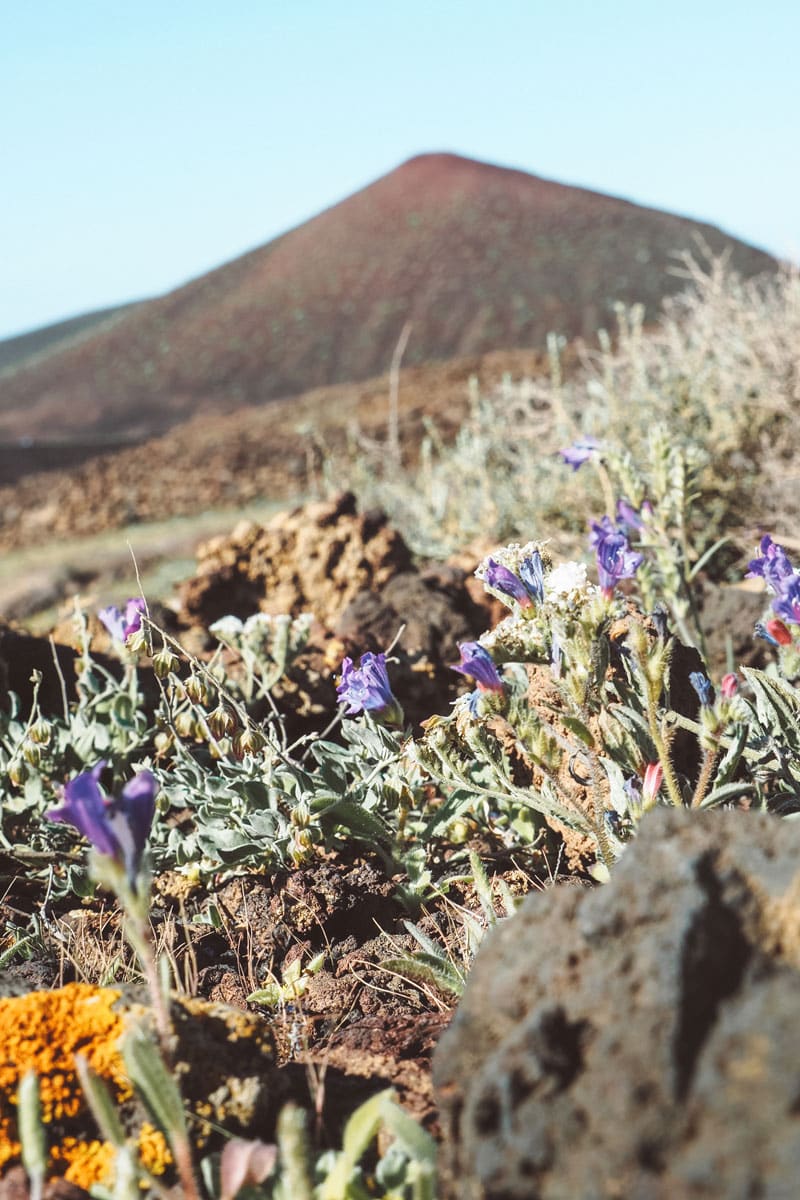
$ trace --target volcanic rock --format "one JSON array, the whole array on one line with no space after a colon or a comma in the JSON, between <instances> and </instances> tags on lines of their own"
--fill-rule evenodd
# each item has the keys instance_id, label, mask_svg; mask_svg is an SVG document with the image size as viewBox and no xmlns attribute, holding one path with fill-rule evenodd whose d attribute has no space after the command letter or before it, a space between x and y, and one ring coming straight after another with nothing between
<instances>
[{"instance_id":1,"label":"volcanic rock","mask_svg":"<svg viewBox=\"0 0 800 1200\"><path fill-rule=\"evenodd\" d=\"M435 1051L434 1077L446 1139L443 1161L449 1196L463 1200L609 1200L653 1200L796 1196L800 1167L800 1037L796 1002L800 978L800 829L766 814L657 809L648 815L608 885L592 890L561 886L529 897L517 914L493 931L480 951L455 1020Z\"/></svg>"},{"instance_id":2,"label":"volcanic rock","mask_svg":"<svg viewBox=\"0 0 800 1200\"><path fill-rule=\"evenodd\" d=\"M443 564L417 570L406 543L380 510L358 514L354 495L345 492L333 499L279 514L266 527L244 522L228 537L214 539L200 548L197 574L182 586L180 619L185 625L206 627L225 614L246 617L258 610L273 614L311 612L316 619L315 643L328 641L328 653L305 655L289 673L289 683L301 686L298 675L310 678L328 680L346 653L357 659L364 651L378 652L395 643L391 682L409 721L416 722L447 705L461 684L447 665L458 659L457 642L477 637L488 627L491 609L478 604L470 594L464 569ZM325 697L315 684L316 709ZM331 707L336 698L328 686Z\"/></svg>"}]
</instances>

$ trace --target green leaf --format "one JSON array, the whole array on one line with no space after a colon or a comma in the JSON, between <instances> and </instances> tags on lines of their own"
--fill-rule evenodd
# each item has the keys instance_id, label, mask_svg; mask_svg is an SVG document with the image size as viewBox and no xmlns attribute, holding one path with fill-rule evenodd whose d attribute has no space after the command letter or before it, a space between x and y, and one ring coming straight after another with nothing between
<instances>
[{"instance_id":1,"label":"green leaf","mask_svg":"<svg viewBox=\"0 0 800 1200\"><path fill-rule=\"evenodd\" d=\"M383 1101L394 1096L393 1090L387 1090L372 1097L356 1109L347 1122L343 1136L343 1147L327 1177L317 1190L318 1200L348 1200L348 1184L355 1169L366 1151L377 1135L383 1120Z\"/></svg>"},{"instance_id":2,"label":"green leaf","mask_svg":"<svg viewBox=\"0 0 800 1200\"><path fill-rule=\"evenodd\" d=\"M561 722L586 745L591 748L595 747L595 739L588 727L576 717L561 714Z\"/></svg>"},{"instance_id":3,"label":"green leaf","mask_svg":"<svg viewBox=\"0 0 800 1200\"><path fill-rule=\"evenodd\" d=\"M392 1093L380 1093L382 1121L388 1132L399 1142L408 1156L416 1162L435 1167L437 1159L437 1145L433 1137L394 1100Z\"/></svg>"},{"instance_id":4,"label":"green leaf","mask_svg":"<svg viewBox=\"0 0 800 1200\"><path fill-rule=\"evenodd\" d=\"M397 973L412 981L434 986L444 992L460 997L463 993L466 981L464 977L451 962L440 953L431 954L421 951L416 951L398 958L384 960L379 964L383 969Z\"/></svg>"},{"instance_id":5,"label":"green leaf","mask_svg":"<svg viewBox=\"0 0 800 1200\"><path fill-rule=\"evenodd\" d=\"M699 807L704 809L747 794L753 791L753 785L746 782L734 782L715 787L703 800Z\"/></svg>"},{"instance_id":6,"label":"green leaf","mask_svg":"<svg viewBox=\"0 0 800 1200\"><path fill-rule=\"evenodd\" d=\"M139 1027L134 1027L123 1039L121 1045L123 1059L127 1072L164 1132L171 1136L186 1137L186 1129L183 1102L173 1074L168 1070L153 1040Z\"/></svg>"}]
</instances>

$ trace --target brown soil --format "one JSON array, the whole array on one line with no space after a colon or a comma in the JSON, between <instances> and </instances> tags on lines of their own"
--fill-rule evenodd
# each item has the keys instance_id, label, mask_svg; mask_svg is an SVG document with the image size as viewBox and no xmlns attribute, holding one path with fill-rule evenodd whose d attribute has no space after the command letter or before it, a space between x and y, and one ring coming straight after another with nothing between
<instances>
[{"instance_id":1,"label":"brown soil","mask_svg":"<svg viewBox=\"0 0 800 1200\"><path fill-rule=\"evenodd\" d=\"M285 500L320 484L324 454L344 448L349 432L358 428L367 438L386 440L389 411L389 382L385 376L365 382L316 390L263 407L242 409L228 415L198 416L165 435L139 446L93 458L81 467L32 474L13 486L0 488L0 548L9 549L44 544L53 539L87 536L106 529L226 508L235 510L257 499ZM469 380L474 377L484 390L497 385L506 373L517 379L534 376L548 368L544 354L509 350L427 367L409 367L401 372L399 393L400 435L407 456L417 453L426 418L434 421L445 437L454 433L467 409Z\"/></svg>"},{"instance_id":2,"label":"brown soil","mask_svg":"<svg viewBox=\"0 0 800 1200\"><path fill-rule=\"evenodd\" d=\"M393 1085L406 1108L430 1127L436 1124L430 1080L430 1057L439 1035L449 1021L457 997L410 982L380 964L419 947L403 924L412 918L430 935L439 938L456 963L463 962L464 948L455 904L479 911L474 895L457 888L419 913L405 910L397 896L396 883L379 860L355 855L328 854L309 866L263 874L245 874L214 889L191 891L184 877L165 875L157 880L152 919L156 940L170 956L191 995L261 1014L273 1029L284 1063L305 1064L322 1088L323 1117L325 1071L329 1071L328 1090L341 1094L337 1081L342 1075L369 1082L371 1090ZM96 981L117 954L116 979L123 978L131 957L122 940L116 906L95 901L79 909L49 908L54 935L52 957L10 967L0 977L3 994L19 989L57 987L74 979ZM280 981L286 968L298 957L303 965L324 952L323 969L306 979L304 992L271 1007L250 1003L246 997L269 982ZM533 851L527 861L510 861L495 847L494 879L502 879L516 895L548 881L547 861ZM8 890L0 908L3 923L18 923L44 899L35 888L19 888L13 858L0 854L0 873ZM198 921L213 903L219 918L219 929ZM332 1126L339 1127L339 1114L327 1113ZM483 842L479 849L484 859L490 857ZM302 1094L305 1084L291 1086Z\"/></svg>"}]
</instances>

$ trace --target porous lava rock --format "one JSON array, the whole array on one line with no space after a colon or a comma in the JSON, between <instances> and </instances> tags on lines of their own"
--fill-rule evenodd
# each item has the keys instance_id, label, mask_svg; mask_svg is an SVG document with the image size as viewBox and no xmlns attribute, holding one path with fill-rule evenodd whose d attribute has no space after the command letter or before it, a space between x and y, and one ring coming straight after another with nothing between
<instances>
[{"instance_id":1,"label":"porous lava rock","mask_svg":"<svg viewBox=\"0 0 800 1200\"><path fill-rule=\"evenodd\" d=\"M795 1196L800 1178L800 1025L796 1018L800 977L800 828L766 814L657 809L648 815L607 885L593 889L560 885L528 898L517 914L490 933L477 958L456 1017L434 1053L434 1079L445 1137L442 1163L446 1194L454 1200L658 1200Z\"/></svg>"},{"instance_id":2,"label":"porous lava rock","mask_svg":"<svg viewBox=\"0 0 800 1200\"><path fill-rule=\"evenodd\" d=\"M354 495L345 492L331 500L304 506L277 515L265 527L249 521L240 523L229 536L214 538L199 547L197 572L181 589L182 615L187 622L207 625L227 614L245 618L257 610L274 614L310 612L329 629L353 597L363 590L380 589L392 576L411 568L411 554L400 534L391 528L383 512L358 514Z\"/></svg>"},{"instance_id":3,"label":"porous lava rock","mask_svg":"<svg viewBox=\"0 0 800 1200\"><path fill-rule=\"evenodd\" d=\"M227 537L213 539L199 549L197 574L182 586L180 619L184 625L204 628L227 613L243 618L257 611L274 614L311 612L316 620L311 649L289 673L289 685L314 694L305 709L322 710L326 686L331 710L336 702L331 678L346 653L357 659L366 651L377 652L395 646L391 683L409 721L417 723L453 699L462 683L447 667L458 659L457 642L478 637L489 625L491 609L476 602L467 585L467 572L455 565L440 564L416 569L408 546L381 511L358 512L354 495L345 492L334 498L277 515L266 527L243 522ZM291 699L283 683L276 696L281 707L291 707Z\"/></svg>"}]
</instances>

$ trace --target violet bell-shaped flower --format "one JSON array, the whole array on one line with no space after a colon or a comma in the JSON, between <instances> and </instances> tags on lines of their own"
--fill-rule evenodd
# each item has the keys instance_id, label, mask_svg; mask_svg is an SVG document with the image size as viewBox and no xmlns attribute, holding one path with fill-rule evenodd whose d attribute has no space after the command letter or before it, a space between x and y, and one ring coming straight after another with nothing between
<instances>
[{"instance_id":1,"label":"violet bell-shaped flower","mask_svg":"<svg viewBox=\"0 0 800 1200\"><path fill-rule=\"evenodd\" d=\"M504 692L504 685L490 654L479 642L465 642L459 644L460 662L456 664L451 664L450 668L475 680L479 691L486 692Z\"/></svg>"},{"instance_id":2,"label":"violet bell-shaped flower","mask_svg":"<svg viewBox=\"0 0 800 1200\"><path fill-rule=\"evenodd\" d=\"M537 603L541 603L544 597L543 566L540 553L535 550L520 563L517 575L504 565L489 557L483 576L484 582L505 596L517 602L523 611L530 611Z\"/></svg>"},{"instance_id":3,"label":"violet bell-shaped flower","mask_svg":"<svg viewBox=\"0 0 800 1200\"><path fill-rule=\"evenodd\" d=\"M522 609L530 608L533 603L524 584L519 577L504 565L489 557L483 576L486 584L500 592L504 596L516 601Z\"/></svg>"},{"instance_id":4,"label":"violet bell-shaped flower","mask_svg":"<svg viewBox=\"0 0 800 1200\"><path fill-rule=\"evenodd\" d=\"M617 524L619 531L629 536L634 533L643 532L646 522L653 516L653 505L646 499L638 511L624 499L618 499L616 509Z\"/></svg>"},{"instance_id":5,"label":"violet bell-shaped flower","mask_svg":"<svg viewBox=\"0 0 800 1200\"><path fill-rule=\"evenodd\" d=\"M794 572L792 574L783 578L779 585L779 592L772 601L772 608L778 618L789 624L800 625L800 575Z\"/></svg>"},{"instance_id":6,"label":"violet bell-shaped flower","mask_svg":"<svg viewBox=\"0 0 800 1200\"><path fill-rule=\"evenodd\" d=\"M590 459L599 446L598 441L590 436L578 440L569 447L562 449L558 452L564 462L575 470L579 468Z\"/></svg>"},{"instance_id":7,"label":"violet bell-shaped flower","mask_svg":"<svg viewBox=\"0 0 800 1200\"><path fill-rule=\"evenodd\" d=\"M46 813L48 820L71 824L90 841L96 852L124 868L130 888L135 892L143 854L155 812L155 796L159 786L149 770L140 771L124 787L119 797L106 797L100 787L99 780L107 762L101 761L94 768L78 775L64 786L62 804Z\"/></svg>"},{"instance_id":8,"label":"violet bell-shaped flower","mask_svg":"<svg viewBox=\"0 0 800 1200\"><path fill-rule=\"evenodd\" d=\"M403 719L402 709L392 692L388 677L385 654L366 652L361 656L359 668L355 668L352 658L345 657L342 663L342 674L336 690L339 701L348 705L347 714L354 715L360 712L369 712L386 724L402 725Z\"/></svg>"},{"instance_id":9,"label":"violet bell-shaped flower","mask_svg":"<svg viewBox=\"0 0 800 1200\"><path fill-rule=\"evenodd\" d=\"M746 578L760 577L764 579L767 586L773 593L780 593L783 586L796 574L784 548L773 541L769 535L763 535L760 544L760 554L749 562Z\"/></svg>"},{"instance_id":10,"label":"violet bell-shaped flower","mask_svg":"<svg viewBox=\"0 0 800 1200\"><path fill-rule=\"evenodd\" d=\"M98 617L114 640L124 645L129 637L140 630L142 615L147 611L144 599L140 597L132 597L127 600L124 613L115 605L110 605L98 611Z\"/></svg>"},{"instance_id":11,"label":"violet bell-shaped flower","mask_svg":"<svg viewBox=\"0 0 800 1200\"><path fill-rule=\"evenodd\" d=\"M535 603L540 604L544 601L544 566L541 554L538 550L534 549L531 554L525 557L521 562L518 569L520 578L524 584L529 594Z\"/></svg>"},{"instance_id":12,"label":"violet bell-shaped flower","mask_svg":"<svg viewBox=\"0 0 800 1200\"><path fill-rule=\"evenodd\" d=\"M589 542L595 550L598 574L602 594L607 599L611 597L619 579L632 577L643 562L643 555L632 550L627 537L606 515L598 522L592 522Z\"/></svg>"}]
</instances>

